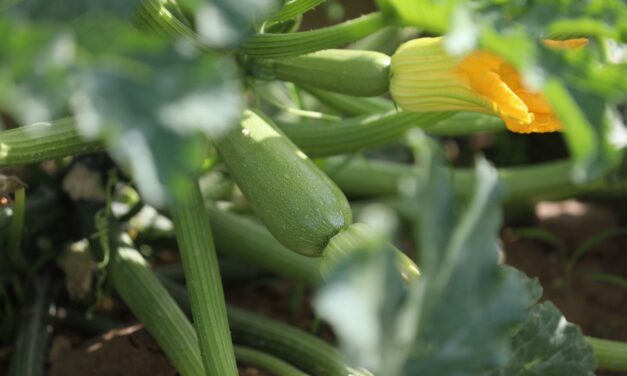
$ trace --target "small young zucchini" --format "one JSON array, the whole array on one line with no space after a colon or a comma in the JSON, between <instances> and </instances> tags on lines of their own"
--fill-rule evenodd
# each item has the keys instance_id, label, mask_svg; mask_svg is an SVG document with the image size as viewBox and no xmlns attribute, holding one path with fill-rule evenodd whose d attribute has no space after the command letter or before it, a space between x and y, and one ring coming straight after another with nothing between
<instances>
[{"instance_id":1,"label":"small young zucchini","mask_svg":"<svg viewBox=\"0 0 627 376\"><path fill-rule=\"evenodd\" d=\"M217 149L233 178L251 204L255 212L275 238L289 249L307 256L319 256L333 236L352 223L352 215L347 199L338 187L300 150L277 128L267 119L251 111L246 111L239 126L215 142Z\"/></svg>"},{"instance_id":2,"label":"small young zucchini","mask_svg":"<svg viewBox=\"0 0 627 376\"><path fill-rule=\"evenodd\" d=\"M380 96L389 90L390 57L382 53L371 51L343 50L330 49L299 56L267 60L261 59L252 61L250 68L251 73L256 77L262 79L278 79L295 83L307 87L329 90L333 92L362 97Z\"/></svg>"}]
</instances>

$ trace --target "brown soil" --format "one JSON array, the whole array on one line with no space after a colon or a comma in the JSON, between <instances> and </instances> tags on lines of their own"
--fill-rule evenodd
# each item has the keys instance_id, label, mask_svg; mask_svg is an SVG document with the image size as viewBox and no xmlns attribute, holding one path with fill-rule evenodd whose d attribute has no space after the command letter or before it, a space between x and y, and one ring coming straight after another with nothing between
<instances>
[{"instance_id":1,"label":"brown soil","mask_svg":"<svg viewBox=\"0 0 627 376\"><path fill-rule=\"evenodd\" d=\"M134 325L109 332L95 339L83 342L78 339L63 335L57 335L53 339L49 356L50 364L49 376L84 375L98 376L115 375L136 375L173 376L177 374L159 347L148 333L139 325Z\"/></svg>"},{"instance_id":2,"label":"brown soil","mask_svg":"<svg viewBox=\"0 0 627 376\"><path fill-rule=\"evenodd\" d=\"M562 312L568 321L578 324L585 335L622 341L627 341L627 287L605 282L595 281L592 276L601 273L627 278L627 234L618 235L596 243L588 249L575 265L570 274L570 278L565 270L568 262L577 248L599 235L620 227L619 221L610 209L595 205L578 203L570 200L559 204L542 203L536 206L537 220L534 227L557 237L563 245L563 250L545 242L516 237L512 229L504 229L503 241L507 263L517 267L531 277L538 277L544 289L543 299L552 301ZM599 372L598 375L609 376L627 375L625 372Z\"/></svg>"}]
</instances>

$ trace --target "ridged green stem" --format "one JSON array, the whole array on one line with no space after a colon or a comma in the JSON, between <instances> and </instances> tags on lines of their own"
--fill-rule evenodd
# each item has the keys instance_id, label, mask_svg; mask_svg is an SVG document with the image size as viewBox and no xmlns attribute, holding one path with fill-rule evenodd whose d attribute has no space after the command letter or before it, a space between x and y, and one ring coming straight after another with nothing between
<instances>
[{"instance_id":1,"label":"ridged green stem","mask_svg":"<svg viewBox=\"0 0 627 376\"><path fill-rule=\"evenodd\" d=\"M103 144L96 141L84 141L80 136L75 126L74 119L68 118L49 123L39 123L0 132L0 168L29 164L76 154L80 154L104 150Z\"/></svg>"},{"instance_id":2,"label":"ridged green stem","mask_svg":"<svg viewBox=\"0 0 627 376\"><path fill-rule=\"evenodd\" d=\"M618 371L627 371L627 343L603 339L599 339L590 337L585 337L586 341L591 345L600 369Z\"/></svg>"},{"instance_id":3,"label":"ridged green stem","mask_svg":"<svg viewBox=\"0 0 627 376\"><path fill-rule=\"evenodd\" d=\"M64 119L53 123L35 124L11 130L0 132L0 168L40 162L45 160L77 154L100 151L104 149L101 143L82 141L72 119ZM510 201L547 199L594 192L608 188L600 181L584 185L575 185L571 178L571 163L566 160L535 165L498 169L506 189L506 199ZM398 194L399 184L403 178L412 174L415 167L388 162L366 161L361 158L328 158L321 167L348 195L366 197ZM309 139L307 135L313 131L306 128L318 128L313 124L302 125L294 131L295 125L284 126L292 131L293 140L304 144L299 146L312 149L314 156L316 152L326 155L331 151L338 152L348 152L360 143L350 144L351 140L360 139L360 134L349 131L357 128L360 124L343 127L340 123L334 125L330 122L320 131L330 137L326 140L316 136ZM470 169L453 169L453 178L457 192L461 195L469 195L473 186L474 174ZM371 136L361 143L375 142L377 135L373 127ZM621 182L612 190L625 191L625 182ZM316 146L311 140L318 140L321 144ZM337 133L330 131L335 127Z\"/></svg>"},{"instance_id":4,"label":"ridged green stem","mask_svg":"<svg viewBox=\"0 0 627 376\"><path fill-rule=\"evenodd\" d=\"M13 376L30 376L43 375L46 367L48 348L51 334L48 329L49 321L48 311L53 300L53 292L54 290L50 273L46 273L37 277L32 284L28 296L28 301L22 308L21 314L17 324L15 339L9 374Z\"/></svg>"},{"instance_id":5,"label":"ridged green stem","mask_svg":"<svg viewBox=\"0 0 627 376\"><path fill-rule=\"evenodd\" d=\"M368 373L347 366L346 360L338 350L321 340L294 327L233 307L229 307L229 320L235 342L268 352L297 365L306 372L313 375L325 376L368 375Z\"/></svg>"},{"instance_id":6,"label":"ridged green stem","mask_svg":"<svg viewBox=\"0 0 627 376\"><path fill-rule=\"evenodd\" d=\"M209 47L204 44L198 34L187 24L181 20L180 8L173 8L177 5L172 2L165 3L160 0L146 0L141 3L136 14L135 23L140 27L144 26L149 28L161 35L177 38L183 38L207 54L216 54Z\"/></svg>"},{"instance_id":7,"label":"ridged green stem","mask_svg":"<svg viewBox=\"0 0 627 376\"><path fill-rule=\"evenodd\" d=\"M358 117L339 122L315 124L311 123L303 124L277 123L283 132L310 157L318 157L350 153L389 143L399 138L409 129L413 127L420 127L424 128L433 126L440 121L450 117L452 113L441 112L423 113L398 112L394 110L385 113Z\"/></svg>"},{"instance_id":8,"label":"ridged green stem","mask_svg":"<svg viewBox=\"0 0 627 376\"><path fill-rule=\"evenodd\" d=\"M159 282L139 252L129 246L121 246L114 255L110 267L110 275L115 289L138 319L155 339L168 358L180 374L184 376L196 376L205 374L196 333L192 325L176 303Z\"/></svg>"},{"instance_id":9,"label":"ridged green stem","mask_svg":"<svg viewBox=\"0 0 627 376\"><path fill-rule=\"evenodd\" d=\"M373 13L335 25L310 31L282 34L267 33L263 34L256 34L247 39L240 47L240 51L252 57L261 58L274 58L288 56L299 55L340 46L356 41L384 27L385 23L380 13Z\"/></svg>"},{"instance_id":10,"label":"ridged green stem","mask_svg":"<svg viewBox=\"0 0 627 376\"><path fill-rule=\"evenodd\" d=\"M390 111L395 109L394 103L390 100L380 97L364 98L360 98L348 95L335 93L325 90L309 87L304 87L304 89L318 100L333 109L341 112L347 115L357 116Z\"/></svg>"},{"instance_id":11,"label":"ridged green stem","mask_svg":"<svg viewBox=\"0 0 627 376\"><path fill-rule=\"evenodd\" d=\"M237 375L237 369L228 326L224 296L215 249L211 233L211 228L200 190L197 184L193 184L188 192L175 200L170 207L180 253L185 273L188 289L190 294L194 325L197 333L204 366L207 375Z\"/></svg>"},{"instance_id":12,"label":"ridged green stem","mask_svg":"<svg viewBox=\"0 0 627 376\"><path fill-rule=\"evenodd\" d=\"M398 195L404 181L419 172L420 167L389 162L368 160L358 157L352 158L337 157L326 159L321 166L323 170L347 195L359 197L386 196ZM600 181L585 185L577 185L572 181L571 172L572 165L570 161L555 161L536 165L505 168L498 169L499 175L505 187L506 195L505 199L510 202L527 200L532 201L543 199L552 199L593 192L604 187L604 183ZM469 197L472 193L475 176L472 169L452 169L453 184L457 194L463 197ZM626 191L626 181L613 189Z\"/></svg>"},{"instance_id":13,"label":"ridged green stem","mask_svg":"<svg viewBox=\"0 0 627 376\"><path fill-rule=\"evenodd\" d=\"M236 357L239 362L249 365L254 366L259 369L266 371L276 376L307 376L307 374L288 363L280 359L266 353L246 347L236 346L234 348Z\"/></svg>"},{"instance_id":14,"label":"ridged green stem","mask_svg":"<svg viewBox=\"0 0 627 376\"><path fill-rule=\"evenodd\" d=\"M267 22L272 23L281 22L286 21L306 12L325 2L325 0L295 0L291 1L288 1L279 12L276 13L267 19Z\"/></svg>"},{"instance_id":15,"label":"ridged green stem","mask_svg":"<svg viewBox=\"0 0 627 376\"><path fill-rule=\"evenodd\" d=\"M455 113L455 114L448 118L441 121L425 130L428 134L444 136L457 136L485 132L500 132L506 129L505 125L501 119L495 116L478 113L465 112ZM348 115L357 116L380 113L395 109L395 105L393 101L381 97L367 98L356 97L308 87L305 90L321 102L333 109Z\"/></svg>"}]
</instances>

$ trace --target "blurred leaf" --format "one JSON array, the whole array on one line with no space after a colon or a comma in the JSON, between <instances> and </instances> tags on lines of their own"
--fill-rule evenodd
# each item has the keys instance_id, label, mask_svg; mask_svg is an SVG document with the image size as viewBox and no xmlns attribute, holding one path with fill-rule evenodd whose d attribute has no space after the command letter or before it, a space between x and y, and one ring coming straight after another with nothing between
<instances>
[{"instance_id":1,"label":"blurred leaf","mask_svg":"<svg viewBox=\"0 0 627 376\"><path fill-rule=\"evenodd\" d=\"M14 14L31 19L38 22L45 21L65 22L74 20L89 14L114 14L123 19L130 20L141 1L142 0L83 0L79 1L71 0L17 0L15 5L11 10Z\"/></svg>"},{"instance_id":2,"label":"blurred leaf","mask_svg":"<svg viewBox=\"0 0 627 376\"><path fill-rule=\"evenodd\" d=\"M234 80L234 72L222 61L208 57L200 57L184 49L177 49L167 45L155 45L147 44L145 48L135 50L133 54L112 55L110 59L103 59L80 73L72 100L72 105L77 118L77 125L86 138L103 138L115 160L130 168L145 199L161 206L168 197L167 192L176 194L200 168L205 153L203 140L198 134L217 137L238 119L241 108L240 89Z\"/></svg>"},{"instance_id":3,"label":"blurred leaf","mask_svg":"<svg viewBox=\"0 0 627 376\"><path fill-rule=\"evenodd\" d=\"M443 165L441 151L426 137L416 134L411 138L419 160L424 164L427 176L418 180L425 186L417 186L409 198L417 220L417 235L420 245L421 277L412 285L404 286L392 260L391 253L383 251L382 243L355 253L320 290L314 304L318 313L332 325L342 347L356 366L366 367L375 374L396 375L571 375L578 376L591 375L596 365L592 351L575 325L569 324L551 303L533 304L543 295L539 281L529 279L522 272L511 267L497 264L497 250L501 189L494 169L481 159L476 162L477 184L473 198L461 215L456 215L457 205L451 191L451 180Z\"/></svg>"},{"instance_id":4,"label":"blurred leaf","mask_svg":"<svg viewBox=\"0 0 627 376\"><path fill-rule=\"evenodd\" d=\"M324 297L323 304L316 304L319 313L333 325L342 343L358 366L368 366L373 373L390 375L413 374L479 375L489 369L505 365L509 354L508 347L509 335L517 324L522 321L533 294L522 283L518 272L497 265L497 242L500 223L500 199L502 194L495 170L482 160L477 161L477 185L474 197L461 216L455 215L457 204L453 198L450 175L443 168L441 154L425 136L415 136L412 141L418 152L418 159L426 164L427 178L415 180L426 184L409 193L408 204L414 205L420 250L421 277L404 292L397 272L380 259L387 256L359 256L324 287L320 295ZM346 303L363 299L374 303L356 306ZM359 315L338 312L342 306L351 308L351 312L359 311ZM364 334L367 327L376 328Z\"/></svg>"},{"instance_id":5,"label":"blurred leaf","mask_svg":"<svg viewBox=\"0 0 627 376\"><path fill-rule=\"evenodd\" d=\"M5 109L23 123L48 120L67 115L68 107L76 114L78 128L85 137L103 139L115 160L131 170L145 199L157 205L164 204L171 194L176 194L201 167L207 141L198 135L217 137L238 119L242 107L241 90L234 63L229 60L203 55L188 41L172 40L135 27L126 20L134 12L123 13L123 4L92 1L75 7L64 1L40 2L29 0L21 2L13 11L18 17L0 19L0 40L5 47L0 54L0 98ZM47 22L33 21L38 14Z\"/></svg>"},{"instance_id":6,"label":"blurred leaf","mask_svg":"<svg viewBox=\"0 0 627 376\"><path fill-rule=\"evenodd\" d=\"M438 179L428 184L432 188L424 190L416 197L423 206L424 213L416 213L420 219L415 231L420 240L420 255L418 263L421 267L422 275L412 294L414 301L420 303L416 340L410 357L405 367L406 374L429 374L468 375L479 374L489 368L505 364L509 355L508 336L512 328L524 319L525 309L531 301L516 273L497 264L497 252L498 232L501 222L500 203L503 194L495 169L483 160L477 160L477 184L473 198L461 216L441 225L452 229L450 237L443 248L433 249L425 241L425 233L430 230L429 209L432 214L439 212L426 203L437 201L442 187L451 187L450 179ZM429 167L432 171L442 168L442 159L427 148L422 148L423 152L417 157L430 162ZM440 212L449 210L449 204L439 208ZM421 260L431 260L427 265Z\"/></svg>"},{"instance_id":7,"label":"blurred leaf","mask_svg":"<svg viewBox=\"0 0 627 376\"><path fill-rule=\"evenodd\" d=\"M76 58L76 44L72 34L66 30L45 26L34 27L26 23L8 19L0 18L0 43L4 47L0 51L0 101L3 111L10 114L21 124L27 124L39 121L44 121L61 116L65 108L67 94L69 87L68 74Z\"/></svg>"},{"instance_id":8,"label":"blurred leaf","mask_svg":"<svg viewBox=\"0 0 627 376\"><path fill-rule=\"evenodd\" d=\"M339 266L325 285L317 294L314 303L317 313L331 324L339 338L341 347L357 366L367 368L381 374L377 370L386 370L386 374L392 375L391 370L398 369L403 363L407 345L401 346L397 343L399 334L403 333L404 327L398 320L398 314L406 294L401 277L395 266L395 257L383 241L353 254L350 259Z\"/></svg>"},{"instance_id":9,"label":"blurred leaf","mask_svg":"<svg viewBox=\"0 0 627 376\"><path fill-rule=\"evenodd\" d=\"M231 47L237 45L249 35L255 32L255 27L261 24L267 16L278 10L281 3L277 0L240 0L236 1L226 0L181 0L181 4L194 10L196 27L202 41L209 46L213 46L217 48Z\"/></svg>"},{"instance_id":10,"label":"blurred leaf","mask_svg":"<svg viewBox=\"0 0 627 376\"><path fill-rule=\"evenodd\" d=\"M573 376L592 376L596 367L596 361L591 348L584 339L580 329L575 325L568 323L556 307L550 302L534 305L522 326L513 337L512 342L513 355L506 367L485 374L492 376L525 376L529 375L556 376L566 375Z\"/></svg>"},{"instance_id":11,"label":"blurred leaf","mask_svg":"<svg viewBox=\"0 0 627 376\"><path fill-rule=\"evenodd\" d=\"M453 11L458 4L463 3L463 0L376 0L379 7L386 17L392 21L404 26L414 26L435 33L442 33L449 29Z\"/></svg>"}]
</instances>

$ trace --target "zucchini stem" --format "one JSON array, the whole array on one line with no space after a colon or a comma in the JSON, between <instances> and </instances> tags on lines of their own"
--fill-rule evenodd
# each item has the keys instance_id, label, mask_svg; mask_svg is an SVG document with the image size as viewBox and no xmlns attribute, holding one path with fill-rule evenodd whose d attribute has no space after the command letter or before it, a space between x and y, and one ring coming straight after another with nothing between
<instances>
[{"instance_id":1,"label":"zucchini stem","mask_svg":"<svg viewBox=\"0 0 627 376\"><path fill-rule=\"evenodd\" d=\"M386 26L383 17L380 13L376 12L335 25L310 31L282 34L269 33L253 35L242 44L240 50L245 54L251 57L262 58L272 58L299 55L340 46L356 41L377 31Z\"/></svg>"},{"instance_id":2,"label":"zucchini stem","mask_svg":"<svg viewBox=\"0 0 627 376\"><path fill-rule=\"evenodd\" d=\"M13 166L29 164L76 154L81 154L104 150L103 145L97 141L84 141L75 126L74 118L66 118L49 123L37 123L30 125L0 132L0 169Z\"/></svg>"},{"instance_id":3,"label":"zucchini stem","mask_svg":"<svg viewBox=\"0 0 627 376\"><path fill-rule=\"evenodd\" d=\"M123 245L118 248L113 257L110 266L110 276L115 289L133 313L155 339L170 361L182 376L196 376L205 374L196 333L192 325L183 312L150 270L148 265L139 252L129 245Z\"/></svg>"},{"instance_id":4,"label":"zucchini stem","mask_svg":"<svg viewBox=\"0 0 627 376\"><path fill-rule=\"evenodd\" d=\"M239 362L253 366L266 371L276 376L306 376L306 374L290 364L280 359L266 353L248 347L236 346L234 348L236 357Z\"/></svg>"},{"instance_id":5,"label":"zucchini stem","mask_svg":"<svg viewBox=\"0 0 627 376\"><path fill-rule=\"evenodd\" d=\"M597 359L598 365L600 369L619 371L627 371L627 343L590 337L585 337L586 341L590 344Z\"/></svg>"},{"instance_id":6,"label":"zucchini stem","mask_svg":"<svg viewBox=\"0 0 627 376\"><path fill-rule=\"evenodd\" d=\"M50 159L104 150L102 143L83 141L80 137L72 119L64 119L50 123L40 123L0 132L0 168L35 163ZM625 192L625 180L610 188L601 180L582 185L574 185L571 176L572 164L568 161L557 161L530 166L499 168L499 174L506 188L506 201L517 201L546 199L599 192L608 193L616 193ZM359 158L329 158L322 164L322 168L340 187L348 195L365 197L374 196L397 196L399 184L403 178L415 173L417 167L386 162L370 161ZM360 123L351 118L348 125L341 123L331 124L283 125L284 131L299 146L313 155L325 155L345 153L382 144L378 127L381 123L376 120L387 116L377 115L368 122L369 126L350 123ZM474 174L468 169L453 169L453 176L456 192L462 196L469 195L473 186ZM383 133L384 139L393 140L388 134L396 131L387 129ZM419 125L423 122L418 120L412 125ZM430 114L426 113L413 115L427 116ZM455 119L456 115L448 119Z\"/></svg>"},{"instance_id":7,"label":"zucchini stem","mask_svg":"<svg viewBox=\"0 0 627 376\"><path fill-rule=\"evenodd\" d=\"M176 198L171 206L171 211L183 266L190 296L194 325L196 329L206 375L237 375L237 369L229 330L223 291L215 248L213 241L209 219L206 213L203 199L198 184L194 183L188 191Z\"/></svg>"},{"instance_id":8,"label":"zucchini stem","mask_svg":"<svg viewBox=\"0 0 627 376\"><path fill-rule=\"evenodd\" d=\"M506 202L536 201L542 199L551 199L598 192L611 193L627 193L625 180L609 188L602 180L583 185L576 185L572 179L572 163L567 160L562 160L527 166L503 168L498 169L499 176L505 187L506 195ZM378 196L397 196L402 185L406 178L415 176L420 171L421 167L389 162L368 160L361 158L353 158L337 157L327 159L321 165L322 170L349 196L367 197ZM475 177L471 169L457 168L452 170L452 178L456 193L462 197L469 197L472 193Z\"/></svg>"},{"instance_id":9,"label":"zucchini stem","mask_svg":"<svg viewBox=\"0 0 627 376\"><path fill-rule=\"evenodd\" d=\"M283 132L306 154L312 158L357 152L366 149L390 143L402 137L410 128L417 127L424 128L431 127L452 115L454 113L440 112L428 112L420 113L400 112L392 110L387 112L362 116L345 120L341 122L326 123L322 122L318 124L312 122L307 124L277 123Z\"/></svg>"}]
</instances>

